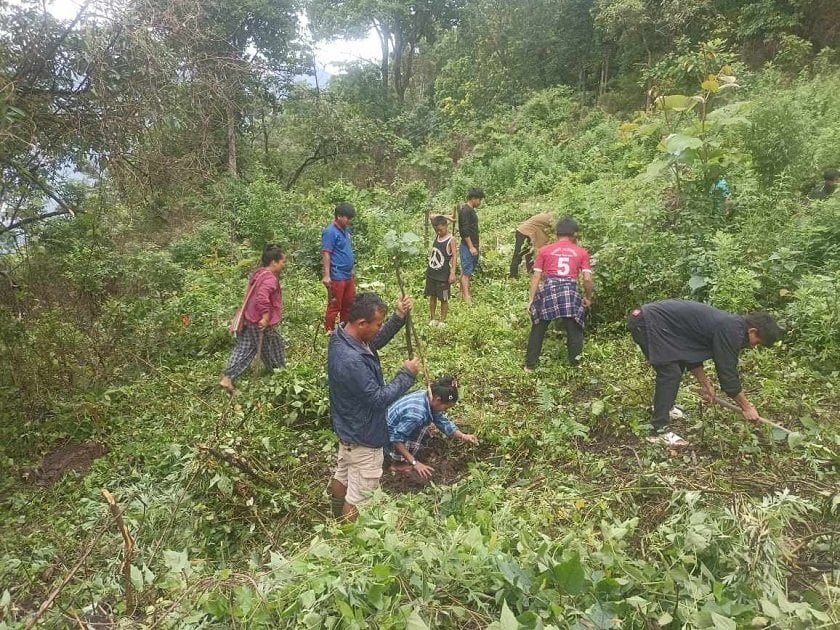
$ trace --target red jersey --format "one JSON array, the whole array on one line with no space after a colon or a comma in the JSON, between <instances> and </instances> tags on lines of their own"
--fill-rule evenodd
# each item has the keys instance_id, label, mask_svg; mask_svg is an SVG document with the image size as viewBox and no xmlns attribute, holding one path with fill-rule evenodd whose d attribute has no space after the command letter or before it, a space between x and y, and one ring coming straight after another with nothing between
<instances>
[{"instance_id":1,"label":"red jersey","mask_svg":"<svg viewBox=\"0 0 840 630\"><path fill-rule=\"evenodd\" d=\"M591 272L589 252L583 248L568 240L558 240L539 249L534 266L534 270L542 272L543 276L577 279L580 272Z\"/></svg>"}]
</instances>

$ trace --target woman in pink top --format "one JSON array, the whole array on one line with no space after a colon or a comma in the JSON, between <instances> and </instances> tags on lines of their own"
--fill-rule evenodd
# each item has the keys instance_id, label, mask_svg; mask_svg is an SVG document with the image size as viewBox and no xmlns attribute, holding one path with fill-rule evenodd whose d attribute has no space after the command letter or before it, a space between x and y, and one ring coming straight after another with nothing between
<instances>
[{"instance_id":1,"label":"woman in pink top","mask_svg":"<svg viewBox=\"0 0 840 630\"><path fill-rule=\"evenodd\" d=\"M276 244L267 244L264 249L261 260L262 266L251 277L246 294L250 294L244 307L244 325L241 331L237 333L236 342L219 385L230 393L234 392L233 381L248 368L259 350L263 361L269 369L285 367L284 342L276 327L281 322L283 313L282 292L277 276L286 265L286 256Z\"/></svg>"},{"instance_id":2,"label":"woman in pink top","mask_svg":"<svg viewBox=\"0 0 840 630\"><path fill-rule=\"evenodd\" d=\"M534 266L534 272L531 279L528 310L532 319L532 327L529 337L524 370L533 371L539 359L545 335L550 323L555 320L562 320L566 329L568 358L571 365L576 365L583 348L584 311L592 304L593 286L589 253L575 243L579 225L569 216L558 221L556 228L557 240L539 250ZM582 275L585 297L581 298L578 288L578 278ZM544 277L544 282L540 288L540 282Z\"/></svg>"}]
</instances>

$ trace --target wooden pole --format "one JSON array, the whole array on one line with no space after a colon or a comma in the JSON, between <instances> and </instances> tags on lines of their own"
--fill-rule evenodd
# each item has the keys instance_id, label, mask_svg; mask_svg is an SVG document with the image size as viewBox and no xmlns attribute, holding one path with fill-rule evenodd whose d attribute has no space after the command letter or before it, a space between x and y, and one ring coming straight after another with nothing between
<instances>
[{"instance_id":1,"label":"wooden pole","mask_svg":"<svg viewBox=\"0 0 840 630\"><path fill-rule=\"evenodd\" d=\"M136 606L136 600L133 585L131 579L131 566L135 544L124 522L121 511L117 505L114 496L106 489L102 489L101 492L106 501L123 538L124 544L124 555L121 569L123 574L126 604L126 613L129 615L133 614Z\"/></svg>"},{"instance_id":2,"label":"wooden pole","mask_svg":"<svg viewBox=\"0 0 840 630\"><path fill-rule=\"evenodd\" d=\"M742 411L738 406L726 400L716 396L714 402L721 407L734 412L741 413ZM793 432L783 426L764 418L759 417L758 422L779 430L789 434Z\"/></svg>"},{"instance_id":3,"label":"wooden pole","mask_svg":"<svg viewBox=\"0 0 840 630\"><path fill-rule=\"evenodd\" d=\"M407 347L409 351L409 360L414 355L409 340L413 337L416 347L418 356L421 362L421 367L427 387L429 387L431 383L426 366L424 354L422 348L422 344L411 319L411 312L409 311L406 315L405 323L407 339ZM394 261L397 278L402 298L406 298L406 294L404 282L398 260L395 257Z\"/></svg>"}]
</instances>

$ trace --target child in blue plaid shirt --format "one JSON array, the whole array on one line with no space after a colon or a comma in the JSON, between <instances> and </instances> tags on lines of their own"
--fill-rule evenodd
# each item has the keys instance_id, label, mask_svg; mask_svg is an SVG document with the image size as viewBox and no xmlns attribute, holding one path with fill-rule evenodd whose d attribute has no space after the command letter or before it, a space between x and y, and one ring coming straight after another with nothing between
<instances>
[{"instance_id":1,"label":"child in blue plaid shirt","mask_svg":"<svg viewBox=\"0 0 840 630\"><path fill-rule=\"evenodd\" d=\"M393 468L399 472L414 473L422 479L429 479L435 469L418 461L417 456L424 440L433 424L446 435L474 445L479 443L476 435L463 433L444 413L458 402L458 389L457 380L453 377L443 377L431 383L427 390L419 390L402 397L389 408L387 415L387 423L390 443L386 450Z\"/></svg>"}]
</instances>

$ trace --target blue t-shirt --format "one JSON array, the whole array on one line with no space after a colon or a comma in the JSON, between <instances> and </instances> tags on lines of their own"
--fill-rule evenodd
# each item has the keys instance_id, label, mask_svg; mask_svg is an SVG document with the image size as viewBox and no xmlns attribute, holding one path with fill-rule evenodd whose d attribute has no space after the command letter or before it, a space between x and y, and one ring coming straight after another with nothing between
<instances>
[{"instance_id":1,"label":"blue t-shirt","mask_svg":"<svg viewBox=\"0 0 840 630\"><path fill-rule=\"evenodd\" d=\"M333 222L322 231L322 251L330 252L330 276L332 280L348 280L353 276L354 257L350 240L351 234L349 228L343 230Z\"/></svg>"}]
</instances>

